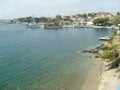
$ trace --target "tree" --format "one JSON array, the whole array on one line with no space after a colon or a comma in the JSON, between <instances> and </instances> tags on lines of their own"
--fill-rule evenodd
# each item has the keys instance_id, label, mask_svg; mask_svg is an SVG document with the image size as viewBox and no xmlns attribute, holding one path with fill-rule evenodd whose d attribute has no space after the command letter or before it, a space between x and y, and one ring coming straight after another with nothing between
<instances>
[{"instance_id":1,"label":"tree","mask_svg":"<svg viewBox=\"0 0 120 90\"><path fill-rule=\"evenodd\" d=\"M88 16L93 17L97 16L96 15L96 13L88 13Z\"/></svg>"},{"instance_id":2,"label":"tree","mask_svg":"<svg viewBox=\"0 0 120 90\"><path fill-rule=\"evenodd\" d=\"M56 21L60 22L62 18L62 16L60 15L56 15Z\"/></svg>"},{"instance_id":3,"label":"tree","mask_svg":"<svg viewBox=\"0 0 120 90\"><path fill-rule=\"evenodd\" d=\"M40 18L36 17L35 20L36 23L40 22Z\"/></svg>"},{"instance_id":4,"label":"tree","mask_svg":"<svg viewBox=\"0 0 120 90\"><path fill-rule=\"evenodd\" d=\"M114 25L117 26L118 26L119 23L120 25L120 17L118 18L116 18L113 22Z\"/></svg>"},{"instance_id":5,"label":"tree","mask_svg":"<svg viewBox=\"0 0 120 90\"><path fill-rule=\"evenodd\" d=\"M93 23L95 25L100 26L104 26L108 25L109 21L109 18L98 18L94 20Z\"/></svg>"},{"instance_id":6,"label":"tree","mask_svg":"<svg viewBox=\"0 0 120 90\"><path fill-rule=\"evenodd\" d=\"M82 14L81 17L87 18L87 14Z\"/></svg>"},{"instance_id":7,"label":"tree","mask_svg":"<svg viewBox=\"0 0 120 90\"><path fill-rule=\"evenodd\" d=\"M40 17L40 22L43 22L44 23L48 21L47 18L43 17Z\"/></svg>"},{"instance_id":8,"label":"tree","mask_svg":"<svg viewBox=\"0 0 120 90\"><path fill-rule=\"evenodd\" d=\"M117 15L120 15L120 12L117 12Z\"/></svg>"},{"instance_id":9,"label":"tree","mask_svg":"<svg viewBox=\"0 0 120 90\"><path fill-rule=\"evenodd\" d=\"M29 23L33 21L33 19L30 15L29 17L26 17L24 21L26 22L30 22Z\"/></svg>"},{"instance_id":10,"label":"tree","mask_svg":"<svg viewBox=\"0 0 120 90\"><path fill-rule=\"evenodd\" d=\"M20 22L24 22L25 19L23 18L18 18L17 20Z\"/></svg>"}]
</instances>

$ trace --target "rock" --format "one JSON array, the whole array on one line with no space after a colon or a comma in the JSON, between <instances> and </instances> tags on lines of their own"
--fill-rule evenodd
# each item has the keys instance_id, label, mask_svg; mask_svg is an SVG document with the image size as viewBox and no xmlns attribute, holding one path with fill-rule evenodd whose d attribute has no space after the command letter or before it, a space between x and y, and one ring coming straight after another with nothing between
<instances>
[{"instance_id":1,"label":"rock","mask_svg":"<svg viewBox=\"0 0 120 90\"><path fill-rule=\"evenodd\" d=\"M116 57L116 61L113 63L111 65L109 69L118 68L120 63L120 55L117 59Z\"/></svg>"},{"instance_id":2,"label":"rock","mask_svg":"<svg viewBox=\"0 0 120 90\"><path fill-rule=\"evenodd\" d=\"M95 58L99 58L99 55L95 55Z\"/></svg>"},{"instance_id":3,"label":"rock","mask_svg":"<svg viewBox=\"0 0 120 90\"><path fill-rule=\"evenodd\" d=\"M98 53L98 50L96 49L93 49L89 50L83 50L84 53Z\"/></svg>"},{"instance_id":4,"label":"rock","mask_svg":"<svg viewBox=\"0 0 120 90\"><path fill-rule=\"evenodd\" d=\"M105 67L104 71L106 71L110 69L112 64L111 63L107 63L109 64L105 65Z\"/></svg>"},{"instance_id":5,"label":"rock","mask_svg":"<svg viewBox=\"0 0 120 90\"><path fill-rule=\"evenodd\" d=\"M110 62L110 60L108 59L103 60L106 62Z\"/></svg>"},{"instance_id":6,"label":"rock","mask_svg":"<svg viewBox=\"0 0 120 90\"><path fill-rule=\"evenodd\" d=\"M96 47L96 49L101 50L106 50L107 48L107 46L103 44L99 45L101 46Z\"/></svg>"},{"instance_id":7,"label":"rock","mask_svg":"<svg viewBox=\"0 0 120 90\"><path fill-rule=\"evenodd\" d=\"M88 50L83 50L84 53L88 53L90 51Z\"/></svg>"},{"instance_id":8,"label":"rock","mask_svg":"<svg viewBox=\"0 0 120 90\"><path fill-rule=\"evenodd\" d=\"M84 53L102 53L103 51L103 50L107 49L107 46L103 44L101 44L101 45L96 47L95 49L87 50L83 50ZM100 51L102 52L99 52Z\"/></svg>"}]
</instances>

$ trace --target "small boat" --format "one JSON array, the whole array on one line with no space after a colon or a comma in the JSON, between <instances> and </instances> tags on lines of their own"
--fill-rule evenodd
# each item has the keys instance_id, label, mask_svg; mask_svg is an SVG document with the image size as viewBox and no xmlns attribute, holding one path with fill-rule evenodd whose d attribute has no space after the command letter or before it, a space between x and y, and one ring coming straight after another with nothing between
<instances>
[{"instance_id":1,"label":"small boat","mask_svg":"<svg viewBox=\"0 0 120 90\"><path fill-rule=\"evenodd\" d=\"M41 23L39 24L40 28L44 28L45 24L46 23Z\"/></svg>"},{"instance_id":2,"label":"small boat","mask_svg":"<svg viewBox=\"0 0 120 90\"><path fill-rule=\"evenodd\" d=\"M29 28L40 28L40 25L36 23L30 23L26 26Z\"/></svg>"},{"instance_id":3,"label":"small boat","mask_svg":"<svg viewBox=\"0 0 120 90\"><path fill-rule=\"evenodd\" d=\"M110 38L107 36L103 37L99 37L99 40L108 41Z\"/></svg>"}]
</instances>

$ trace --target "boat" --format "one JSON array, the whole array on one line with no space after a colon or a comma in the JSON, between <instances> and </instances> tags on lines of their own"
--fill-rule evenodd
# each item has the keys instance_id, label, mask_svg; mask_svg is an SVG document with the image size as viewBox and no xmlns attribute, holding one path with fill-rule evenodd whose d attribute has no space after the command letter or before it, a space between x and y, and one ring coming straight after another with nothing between
<instances>
[{"instance_id":1,"label":"boat","mask_svg":"<svg viewBox=\"0 0 120 90\"><path fill-rule=\"evenodd\" d=\"M39 23L40 28L44 28L45 24L46 23Z\"/></svg>"},{"instance_id":2,"label":"boat","mask_svg":"<svg viewBox=\"0 0 120 90\"><path fill-rule=\"evenodd\" d=\"M62 28L73 28L73 25L63 25Z\"/></svg>"},{"instance_id":3,"label":"boat","mask_svg":"<svg viewBox=\"0 0 120 90\"><path fill-rule=\"evenodd\" d=\"M44 29L60 29L62 27L57 23L48 23L44 25Z\"/></svg>"},{"instance_id":4,"label":"boat","mask_svg":"<svg viewBox=\"0 0 120 90\"><path fill-rule=\"evenodd\" d=\"M40 25L36 23L30 23L26 25L28 26L26 27L31 28L40 28Z\"/></svg>"},{"instance_id":5,"label":"boat","mask_svg":"<svg viewBox=\"0 0 120 90\"><path fill-rule=\"evenodd\" d=\"M108 41L110 38L107 36L103 36L105 37L99 37L99 40Z\"/></svg>"},{"instance_id":6,"label":"boat","mask_svg":"<svg viewBox=\"0 0 120 90\"><path fill-rule=\"evenodd\" d=\"M70 25L63 25L62 28L81 28L85 26L81 26L78 24L74 24Z\"/></svg>"},{"instance_id":7,"label":"boat","mask_svg":"<svg viewBox=\"0 0 120 90\"><path fill-rule=\"evenodd\" d=\"M35 20L34 15L31 19L31 22L27 24L27 27L30 28L40 28L40 23L36 23Z\"/></svg>"}]
</instances>

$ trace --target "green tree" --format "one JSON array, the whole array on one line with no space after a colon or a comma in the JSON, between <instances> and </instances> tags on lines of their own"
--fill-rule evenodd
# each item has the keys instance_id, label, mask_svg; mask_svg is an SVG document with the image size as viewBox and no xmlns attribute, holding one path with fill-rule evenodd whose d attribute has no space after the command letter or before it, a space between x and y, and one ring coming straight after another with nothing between
<instances>
[{"instance_id":1,"label":"green tree","mask_svg":"<svg viewBox=\"0 0 120 90\"><path fill-rule=\"evenodd\" d=\"M44 23L48 21L47 18L43 17L40 17L40 22L43 22Z\"/></svg>"},{"instance_id":2,"label":"green tree","mask_svg":"<svg viewBox=\"0 0 120 90\"><path fill-rule=\"evenodd\" d=\"M29 23L33 21L33 19L30 15L28 18L27 16L24 20L25 22L29 22Z\"/></svg>"},{"instance_id":3,"label":"green tree","mask_svg":"<svg viewBox=\"0 0 120 90\"><path fill-rule=\"evenodd\" d=\"M56 21L60 22L62 18L62 16L60 15L56 15Z\"/></svg>"},{"instance_id":4,"label":"green tree","mask_svg":"<svg viewBox=\"0 0 120 90\"><path fill-rule=\"evenodd\" d=\"M96 13L88 13L88 16L93 17L97 16L96 15Z\"/></svg>"},{"instance_id":5,"label":"green tree","mask_svg":"<svg viewBox=\"0 0 120 90\"><path fill-rule=\"evenodd\" d=\"M87 14L81 14L81 17L87 18Z\"/></svg>"},{"instance_id":6,"label":"green tree","mask_svg":"<svg viewBox=\"0 0 120 90\"><path fill-rule=\"evenodd\" d=\"M118 26L119 23L120 25L120 17L118 18L116 18L113 22L114 25L117 26Z\"/></svg>"},{"instance_id":7,"label":"green tree","mask_svg":"<svg viewBox=\"0 0 120 90\"><path fill-rule=\"evenodd\" d=\"M120 12L117 12L117 15L120 15Z\"/></svg>"},{"instance_id":8,"label":"green tree","mask_svg":"<svg viewBox=\"0 0 120 90\"><path fill-rule=\"evenodd\" d=\"M24 22L25 20L25 18L18 18L17 20L20 22Z\"/></svg>"},{"instance_id":9,"label":"green tree","mask_svg":"<svg viewBox=\"0 0 120 90\"><path fill-rule=\"evenodd\" d=\"M93 23L95 25L100 26L104 26L108 25L109 21L109 18L98 18L94 20Z\"/></svg>"},{"instance_id":10,"label":"green tree","mask_svg":"<svg viewBox=\"0 0 120 90\"><path fill-rule=\"evenodd\" d=\"M35 20L36 23L39 23L40 22L40 18L36 17Z\"/></svg>"}]
</instances>

